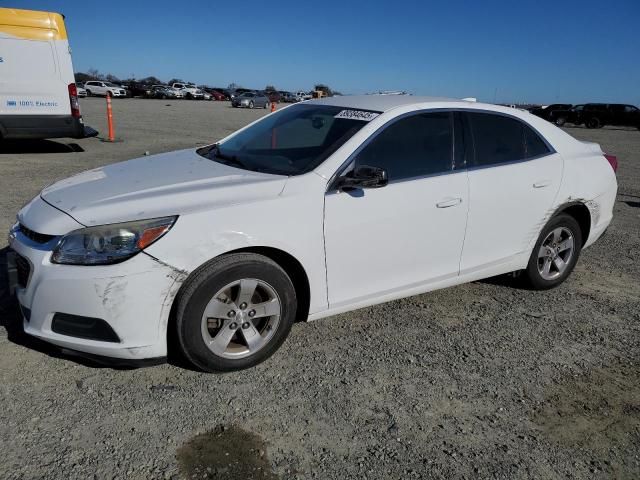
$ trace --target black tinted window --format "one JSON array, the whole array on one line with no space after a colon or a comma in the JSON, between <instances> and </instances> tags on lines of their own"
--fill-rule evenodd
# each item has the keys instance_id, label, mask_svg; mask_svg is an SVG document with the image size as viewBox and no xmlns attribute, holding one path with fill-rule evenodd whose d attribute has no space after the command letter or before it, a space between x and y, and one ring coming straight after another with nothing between
<instances>
[{"instance_id":1,"label":"black tinted window","mask_svg":"<svg viewBox=\"0 0 640 480\"><path fill-rule=\"evenodd\" d=\"M488 113L467 113L469 119L473 136L475 149L475 166L492 165L516 161L539 156L549 152L549 148L536 132L522 122L512 117Z\"/></svg>"},{"instance_id":2,"label":"black tinted window","mask_svg":"<svg viewBox=\"0 0 640 480\"><path fill-rule=\"evenodd\" d=\"M527 126L523 124L524 137L525 145L525 158L529 158L541 156L546 154L551 151L547 145L534 130Z\"/></svg>"},{"instance_id":3,"label":"black tinted window","mask_svg":"<svg viewBox=\"0 0 640 480\"><path fill-rule=\"evenodd\" d=\"M357 165L368 165L383 168L387 171L390 181L452 171L453 139L452 119L450 112L435 112L414 115L400 120L388 126L371 141L358 155L356 161Z\"/></svg>"}]
</instances>

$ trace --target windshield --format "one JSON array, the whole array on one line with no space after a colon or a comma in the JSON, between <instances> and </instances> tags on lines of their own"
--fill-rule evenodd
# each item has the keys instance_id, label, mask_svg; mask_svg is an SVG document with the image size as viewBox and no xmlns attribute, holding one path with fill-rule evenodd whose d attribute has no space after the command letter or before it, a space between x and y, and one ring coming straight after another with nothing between
<instances>
[{"instance_id":1,"label":"windshield","mask_svg":"<svg viewBox=\"0 0 640 480\"><path fill-rule=\"evenodd\" d=\"M209 159L243 169L281 175L299 175L310 171L317 167L365 125L367 121L350 118L334 118L346 108L334 106L306 104L293 106L272 114L221 144L204 147L198 150L199 154Z\"/></svg>"}]
</instances>

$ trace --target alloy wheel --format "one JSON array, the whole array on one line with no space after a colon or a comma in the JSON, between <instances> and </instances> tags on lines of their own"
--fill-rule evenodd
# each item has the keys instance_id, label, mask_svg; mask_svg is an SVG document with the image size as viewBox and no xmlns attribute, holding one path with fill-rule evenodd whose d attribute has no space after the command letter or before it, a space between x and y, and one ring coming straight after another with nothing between
<instances>
[{"instance_id":1,"label":"alloy wheel","mask_svg":"<svg viewBox=\"0 0 640 480\"><path fill-rule=\"evenodd\" d=\"M282 311L280 298L272 286L261 280L248 278L231 282L217 292L207 305L202 316L201 325L202 337L207 347L216 355L230 359L239 359L252 355L267 345L273 336L280 321Z\"/></svg>"},{"instance_id":2,"label":"alloy wheel","mask_svg":"<svg viewBox=\"0 0 640 480\"><path fill-rule=\"evenodd\" d=\"M564 227L558 227L553 230L547 235L542 243L538 252L537 265L538 271L542 278L546 280L554 280L563 274L571 261L574 251L574 245L575 245L573 233L568 229Z\"/></svg>"}]
</instances>

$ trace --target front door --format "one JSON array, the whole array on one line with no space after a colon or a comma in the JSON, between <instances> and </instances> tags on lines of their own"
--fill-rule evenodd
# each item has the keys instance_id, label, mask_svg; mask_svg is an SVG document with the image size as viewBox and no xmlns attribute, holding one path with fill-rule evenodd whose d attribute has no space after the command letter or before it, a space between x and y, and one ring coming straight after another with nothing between
<instances>
[{"instance_id":1,"label":"front door","mask_svg":"<svg viewBox=\"0 0 640 480\"><path fill-rule=\"evenodd\" d=\"M381 188L346 191L328 191L325 200L325 228L326 258L329 304L334 308L403 290L440 279L457 276L467 217L468 199L467 172L454 170L453 153L453 114L449 112L423 112L404 117L385 126L357 154L347 171L359 165L367 165L383 168L388 172L389 184Z\"/></svg>"}]
</instances>

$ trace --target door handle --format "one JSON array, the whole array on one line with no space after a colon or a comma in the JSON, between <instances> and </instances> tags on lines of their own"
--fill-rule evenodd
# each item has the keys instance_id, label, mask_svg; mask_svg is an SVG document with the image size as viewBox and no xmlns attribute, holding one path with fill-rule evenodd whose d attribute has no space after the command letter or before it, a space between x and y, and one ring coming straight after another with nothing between
<instances>
[{"instance_id":1,"label":"door handle","mask_svg":"<svg viewBox=\"0 0 640 480\"><path fill-rule=\"evenodd\" d=\"M462 198L457 197L455 198L448 198L436 203L437 208L445 208L452 207L458 205L462 202Z\"/></svg>"},{"instance_id":2,"label":"door handle","mask_svg":"<svg viewBox=\"0 0 640 480\"><path fill-rule=\"evenodd\" d=\"M533 185L534 188L543 188L548 186L552 183L551 180L542 180L535 182Z\"/></svg>"}]
</instances>

